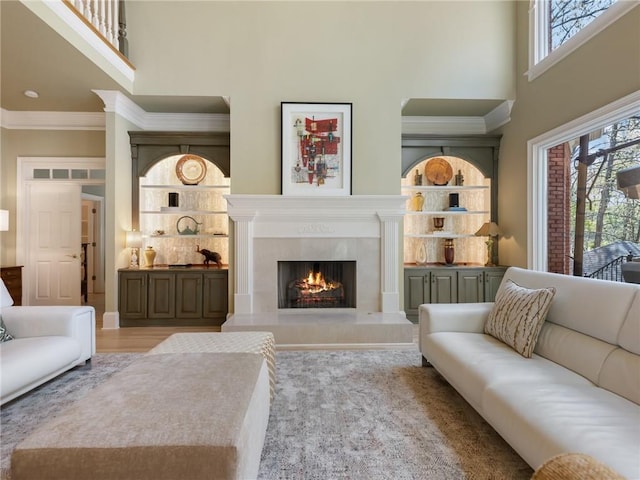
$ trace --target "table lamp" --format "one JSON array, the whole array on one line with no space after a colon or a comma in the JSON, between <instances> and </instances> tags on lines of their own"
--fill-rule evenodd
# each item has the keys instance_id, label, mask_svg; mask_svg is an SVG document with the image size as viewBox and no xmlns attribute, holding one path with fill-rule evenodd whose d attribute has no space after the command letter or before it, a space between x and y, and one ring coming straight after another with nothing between
<instances>
[{"instance_id":1,"label":"table lamp","mask_svg":"<svg viewBox=\"0 0 640 480\"><path fill-rule=\"evenodd\" d=\"M135 230L126 232L126 241L125 243L127 248L131 248L130 268L138 268L138 257L137 253L139 248L141 248L142 244L142 237L141 232Z\"/></svg>"},{"instance_id":2,"label":"table lamp","mask_svg":"<svg viewBox=\"0 0 640 480\"><path fill-rule=\"evenodd\" d=\"M502 231L496 223L492 222L485 222L475 234L477 236L484 236L488 237L487 242L486 240L488 260L485 266L496 266L493 262L493 251L494 237L496 238L500 235L502 235Z\"/></svg>"}]
</instances>

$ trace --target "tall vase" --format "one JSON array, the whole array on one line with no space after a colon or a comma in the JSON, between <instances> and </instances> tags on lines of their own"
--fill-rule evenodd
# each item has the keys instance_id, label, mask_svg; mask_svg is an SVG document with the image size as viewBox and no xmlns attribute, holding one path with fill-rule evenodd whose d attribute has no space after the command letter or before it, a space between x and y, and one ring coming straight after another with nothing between
<instances>
[{"instance_id":1,"label":"tall vase","mask_svg":"<svg viewBox=\"0 0 640 480\"><path fill-rule=\"evenodd\" d=\"M425 265L427 262L427 257L426 248L424 242L421 242L417 249L416 248L415 256L415 260L417 265Z\"/></svg>"},{"instance_id":2,"label":"tall vase","mask_svg":"<svg viewBox=\"0 0 640 480\"><path fill-rule=\"evenodd\" d=\"M148 246L145 250L144 252L145 264L147 267L153 267L154 261L156 256L156 252L153 248L152 246Z\"/></svg>"},{"instance_id":3,"label":"tall vase","mask_svg":"<svg viewBox=\"0 0 640 480\"><path fill-rule=\"evenodd\" d=\"M448 238L450 239L445 239L444 250L445 264L450 265L454 264L454 254L455 252L453 239Z\"/></svg>"}]
</instances>

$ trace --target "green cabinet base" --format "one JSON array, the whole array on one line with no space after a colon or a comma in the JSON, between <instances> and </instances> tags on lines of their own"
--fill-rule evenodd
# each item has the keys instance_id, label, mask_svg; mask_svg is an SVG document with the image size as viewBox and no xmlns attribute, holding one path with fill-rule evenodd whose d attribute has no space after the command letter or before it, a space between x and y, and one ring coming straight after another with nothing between
<instances>
[{"instance_id":1,"label":"green cabinet base","mask_svg":"<svg viewBox=\"0 0 640 480\"><path fill-rule=\"evenodd\" d=\"M496 293L507 267L478 267L464 266L456 267L423 266L419 267L404 267L404 305L407 318L414 323L418 323L418 309L421 304L430 303L463 303L490 302L494 300Z\"/></svg>"},{"instance_id":2,"label":"green cabinet base","mask_svg":"<svg viewBox=\"0 0 640 480\"><path fill-rule=\"evenodd\" d=\"M119 306L120 326L125 327L154 326L220 326L226 319L228 311L228 270L209 267L191 267L187 269L175 269L164 267L154 267L152 268L128 269L118 269L119 285Z\"/></svg>"}]
</instances>

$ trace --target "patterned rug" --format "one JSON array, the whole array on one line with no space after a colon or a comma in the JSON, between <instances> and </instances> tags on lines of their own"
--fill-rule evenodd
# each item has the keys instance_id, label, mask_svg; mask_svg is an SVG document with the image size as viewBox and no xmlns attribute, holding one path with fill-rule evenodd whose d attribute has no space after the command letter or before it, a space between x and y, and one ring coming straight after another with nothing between
<instances>
[{"instance_id":1,"label":"patterned rug","mask_svg":"<svg viewBox=\"0 0 640 480\"><path fill-rule=\"evenodd\" d=\"M533 471L454 390L431 368L423 368L418 350L374 350L370 351L283 351L276 354L277 386L261 461L259 480L290 479L365 479L370 480L403 479L529 479ZM4 478L11 478L7 471L14 446L38 425L133 361L140 354L97 354L91 366L73 370L1 408L1 464Z\"/></svg>"}]
</instances>

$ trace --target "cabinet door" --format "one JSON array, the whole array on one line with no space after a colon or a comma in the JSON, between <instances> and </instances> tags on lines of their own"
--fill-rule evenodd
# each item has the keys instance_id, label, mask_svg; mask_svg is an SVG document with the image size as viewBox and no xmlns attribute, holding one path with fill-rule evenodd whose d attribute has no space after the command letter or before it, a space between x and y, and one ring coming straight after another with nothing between
<instances>
[{"instance_id":1,"label":"cabinet door","mask_svg":"<svg viewBox=\"0 0 640 480\"><path fill-rule=\"evenodd\" d=\"M418 321L418 308L421 304L430 303L430 276L428 271L420 270L405 270L404 288L405 294L405 301L404 301L406 317L410 320L416 322Z\"/></svg>"},{"instance_id":2,"label":"cabinet door","mask_svg":"<svg viewBox=\"0 0 640 480\"><path fill-rule=\"evenodd\" d=\"M202 274L188 273L178 273L176 276L176 318L202 318Z\"/></svg>"},{"instance_id":3,"label":"cabinet door","mask_svg":"<svg viewBox=\"0 0 640 480\"><path fill-rule=\"evenodd\" d=\"M443 270L431 270L431 294L430 303L457 303L457 291L456 270Z\"/></svg>"},{"instance_id":4,"label":"cabinet door","mask_svg":"<svg viewBox=\"0 0 640 480\"><path fill-rule=\"evenodd\" d=\"M175 281L176 275L173 273L153 273L149 274L148 299L148 318L153 319L169 319L175 317Z\"/></svg>"},{"instance_id":5,"label":"cabinet door","mask_svg":"<svg viewBox=\"0 0 640 480\"><path fill-rule=\"evenodd\" d=\"M119 304L118 308L120 317L125 320L130 319L142 319L146 318L147 312L147 276L145 273L133 271L134 272L119 272Z\"/></svg>"},{"instance_id":6,"label":"cabinet door","mask_svg":"<svg viewBox=\"0 0 640 480\"><path fill-rule=\"evenodd\" d=\"M473 270L459 270L457 278L458 295L457 297L458 303L469 303L484 302L484 286L484 278L482 270L475 269Z\"/></svg>"},{"instance_id":7,"label":"cabinet door","mask_svg":"<svg viewBox=\"0 0 640 480\"><path fill-rule=\"evenodd\" d=\"M219 325L223 323L228 312L228 279L226 271L222 272L208 273L203 274L204 285L203 304L203 317L213 319L219 320Z\"/></svg>"},{"instance_id":8,"label":"cabinet door","mask_svg":"<svg viewBox=\"0 0 640 480\"><path fill-rule=\"evenodd\" d=\"M483 301L490 302L494 302L496 294L505 273L506 269L502 268L500 269L492 269L485 271L484 288L485 300Z\"/></svg>"}]
</instances>

